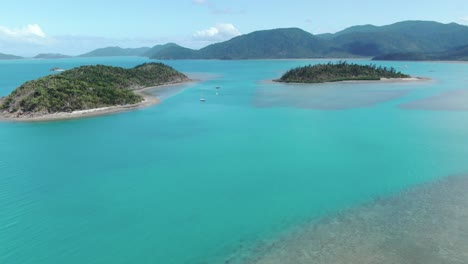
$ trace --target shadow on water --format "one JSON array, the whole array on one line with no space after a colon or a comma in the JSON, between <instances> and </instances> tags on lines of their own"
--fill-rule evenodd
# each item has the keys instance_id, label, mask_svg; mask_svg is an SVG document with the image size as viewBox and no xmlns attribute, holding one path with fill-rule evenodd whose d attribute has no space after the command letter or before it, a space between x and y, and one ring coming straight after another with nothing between
<instances>
[{"instance_id":1,"label":"shadow on water","mask_svg":"<svg viewBox=\"0 0 468 264\"><path fill-rule=\"evenodd\" d=\"M379 263L383 264L402 263L440 264L445 263L468 263L468 191L468 176L450 176L438 181L417 186L406 190L392 197L377 199L373 202L324 218L318 221L312 221L301 226L278 239L259 243L253 250L241 257L229 260L230 263L284 264L293 263L336 263Z\"/></svg>"}]
</instances>

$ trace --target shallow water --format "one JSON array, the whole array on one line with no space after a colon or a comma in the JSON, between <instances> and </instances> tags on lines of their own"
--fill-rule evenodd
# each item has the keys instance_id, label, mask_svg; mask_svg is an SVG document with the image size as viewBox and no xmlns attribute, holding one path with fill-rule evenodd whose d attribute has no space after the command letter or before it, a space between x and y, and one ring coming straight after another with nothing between
<instances>
[{"instance_id":1,"label":"shallow water","mask_svg":"<svg viewBox=\"0 0 468 264\"><path fill-rule=\"evenodd\" d=\"M204 81L153 92L164 99L160 105L113 115L76 120L36 123L0 123L0 263L217 263L236 258L295 227L348 208L355 208L378 197L396 194L403 189L429 182L451 175L467 173L468 111L432 111L403 109L402 105L459 89L468 88L464 75L468 69L467 64L388 62L384 66L400 67L412 75L432 78L431 82L404 84L373 84L355 83L303 86L287 85L267 82L291 67L320 62L316 60L266 60L262 61L166 61L172 66ZM0 61L0 96L7 94L24 81L48 74L51 67L68 68L84 64L103 64L132 67L147 60L140 58L80 58L55 60ZM206 103L199 103L199 96L206 97ZM214 86L221 86L218 96Z\"/></svg>"},{"instance_id":2,"label":"shallow water","mask_svg":"<svg viewBox=\"0 0 468 264\"><path fill-rule=\"evenodd\" d=\"M380 263L384 264L397 263L419 263L423 264L468 263L468 224L466 220L468 216L468 176L453 176L434 183L426 184L399 193L393 197L380 199L356 208L344 211L338 214L302 226L282 238L257 248L255 254L246 258L241 262L262 264L315 263L364 263Z\"/></svg>"}]
</instances>

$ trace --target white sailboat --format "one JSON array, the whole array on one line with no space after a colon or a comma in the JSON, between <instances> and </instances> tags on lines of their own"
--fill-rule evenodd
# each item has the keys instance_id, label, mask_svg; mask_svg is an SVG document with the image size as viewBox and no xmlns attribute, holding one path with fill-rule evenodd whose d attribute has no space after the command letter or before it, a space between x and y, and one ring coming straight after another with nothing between
<instances>
[{"instance_id":1,"label":"white sailboat","mask_svg":"<svg viewBox=\"0 0 468 264\"><path fill-rule=\"evenodd\" d=\"M204 97L202 92L201 91L200 98L200 102L205 102L206 101Z\"/></svg>"}]
</instances>

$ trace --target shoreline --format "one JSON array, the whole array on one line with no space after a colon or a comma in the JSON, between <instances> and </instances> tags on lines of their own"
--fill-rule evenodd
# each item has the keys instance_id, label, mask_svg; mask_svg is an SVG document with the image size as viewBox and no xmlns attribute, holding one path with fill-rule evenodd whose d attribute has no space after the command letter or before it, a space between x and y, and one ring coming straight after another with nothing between
<instances>
[{"instance_id":1,"label":"shoreline","mask_svg":"<svg viewBox=\"0 0 468 264\"><path fill-rule=\"evenodd\" d=\"M113 114L147 107L158 104L162 101L159 98L147 92L148 91L161 88L165 88L173 86L181 85L196 81L191 79L187 81L177 82L154 86L146 87L134 90L133 91L134 93L143 97L143 101L135 104L119 105L96 108L82 110L78 110L71 112L60 112L35 116L16 117L0 111L0 122L31 122L54 121L75 119L99 116ZM0 99L0 104L4 100Z\"/></svg>"},{"instance_id":2,"label":"shoreline","mask_svg":"<svg viewBox=\"0 0 468 264\"><path fill-rule=\"evenodd\" d=\"M409 77L405 78L382 78L379 80L348 80L338 81L316 82L290 82L278 81L277 79L271 80L266 80L272 83L295 84L293 85L301 84L305 85L318 84L342 83L397 83L414 82L425 81L429 81L433 80L431 78L423 77Z\"/></svg>"}]
</instances>

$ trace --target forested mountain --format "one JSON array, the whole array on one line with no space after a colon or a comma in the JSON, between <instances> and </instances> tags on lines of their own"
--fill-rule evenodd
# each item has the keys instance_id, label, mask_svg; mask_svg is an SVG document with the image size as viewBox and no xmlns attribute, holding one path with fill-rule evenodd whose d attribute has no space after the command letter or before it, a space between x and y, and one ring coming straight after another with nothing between
<instances>
[{"instance_id":1,"label":"forested mountain","mask_svg":"<svg viewBox=\"0 0 468 264\"><path fill-rule=\"evenodd\" d=\"M288 28L257 31L236 37L230 40L210 45L199 50L189 49L173 44L166 47L158 46L157 52L152 53L149 57L157 59L257 59L280 58L310 58L333 57L369 57L400 53L434 53L443 52L464 45L468 45L468 27L454 23L446 24L430 21L405 21L385 26L364 25L351 27L334 34L326 34L314 35L298 28Z\"/></svg>"},{"instance_id":2,"label":"forested mountain","mask_svg":"<svg viewBox=\"0 0 468 264\"><path fill-rule=\"evenodd\" d=\"M429 21L405 21L390 25L378 27L369 25L352 27L336 33L332 36L327 36L323 39L328 39L333 46L347 51L352 54L366 56L375 56L392 53L429 52L442 52L452 48L468 44L468 27L454 23L445 24Z\"/></svg>"},{"instance_id":3,"label":"forested mountain","mask_svg":"<svg viewBox=\"0 0 468 264\"><path fill-rule=\"evenodd\" d=\"M453 48L443 52L431 53L421 53L416 52L408 53L394 53L377 56L372 59L374 60L396 60L411 61L434 60L440 60L463 61L468 61L468 45L464 45L464 46Z\"/></svg>"}]
</instances>

